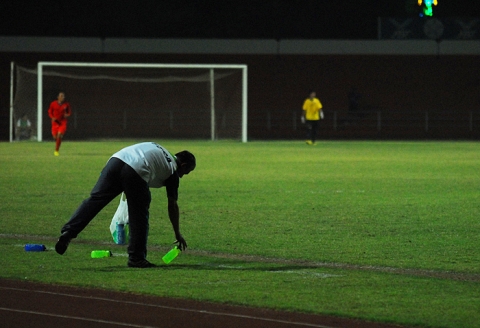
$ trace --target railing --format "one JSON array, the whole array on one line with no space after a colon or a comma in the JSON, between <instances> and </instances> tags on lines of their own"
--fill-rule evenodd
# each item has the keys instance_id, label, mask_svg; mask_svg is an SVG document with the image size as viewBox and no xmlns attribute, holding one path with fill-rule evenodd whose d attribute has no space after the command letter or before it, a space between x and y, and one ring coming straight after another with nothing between
<instances>
[{"instance_id":1,"label":"railing","mask_svg":"<svg viewBox=\"0 0 480 328\"><path fill-rule=\"evenodd\" d=\"M445 139L480 139L480 109L476 111L455 112L451 111L407 111L397 112L379 109L350 112L346 111L326 111L324 120L320 120L318 136L329 138L367 138L408 139L422 138ZM249 133L253 138L264 139L274 139L295 138L303 136L306 127L301 123L299 111L292 111L289 116L273 111L266 111L263 116L257 115L249 118Z\"/></svg>"}]
</instances>

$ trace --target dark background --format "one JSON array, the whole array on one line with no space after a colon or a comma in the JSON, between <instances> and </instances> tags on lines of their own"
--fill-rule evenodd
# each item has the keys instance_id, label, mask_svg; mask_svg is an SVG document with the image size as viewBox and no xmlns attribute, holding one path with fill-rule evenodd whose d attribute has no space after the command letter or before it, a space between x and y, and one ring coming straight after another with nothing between
<instances>
[{"instance_id":1,"label":"dark background","mask_svg":"<svg viewBox=\"0 0 480 328\"><path fill-rule=\"evenodd\" d=\"M375 39L377 35L377 17L395 17L418 16L419 7L416 0L321 0L281 1L265 0L253 1L169 0L126 1L110 0L84 1L47 0L34 2L14 1L0 1L0 35L19 36L47 36L152 38L243 38L298 39ZM434 17L478 17L480 4L475 0L438 0L438 5L434 7Z\"/></svg>"},{"instance_id":2,"label":"dark background","mask_svg":"<svg viewBox=\"0 0 480 328\"><path fill-rule=\"evenodd\" d=\"M303 127L294 121L309 90L315 88L325 108L326 118L320 129L320 138L377 139L433 138L452 139L480 139L480 59L478 55L369 55L234 55L159 54L67 53L33 53L6 52L0 54L0 140L8 140L9 94L10 61L34 69L38 61L140 62L171 63L224 63L247 64L249 68L249 138L257 139L304 138ZM417 0L333 1L314 0L296 1L130 1L71 1L49 0L32 3L1 1L0 6L0 36L29 36L119 38L284 39L330 39L377 40L377 17L418 17ZM438 6L434 7L434 17L480 17L478 1L456 0L438 0ZM347 93L353 85L362 96L361 109L367 113L360 117L349 114ZM377 128L380 111L382 127Z\"/></svg>"}]
</instances>

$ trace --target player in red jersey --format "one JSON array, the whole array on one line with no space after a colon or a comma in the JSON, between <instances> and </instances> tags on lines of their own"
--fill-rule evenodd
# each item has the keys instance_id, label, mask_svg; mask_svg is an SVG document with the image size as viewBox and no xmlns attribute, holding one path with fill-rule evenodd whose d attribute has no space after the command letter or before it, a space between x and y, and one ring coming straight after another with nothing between
<instances>
[{"instance_id":1,"label":"player in red jersey","mask_svg":"<svg viewBox=\"0 0 480 328\"><path fill-rule=\"evenodd\" d=\"M59 157L59 151L62 139L66 131L67 125L67 118L71 115L71 111L70 104L65 101L65 92L59 92L56 100L52 101L48 110L48 114L52 121L52 135L56 142L56 145L54 155Z\"/></svg>"}]
</instances>

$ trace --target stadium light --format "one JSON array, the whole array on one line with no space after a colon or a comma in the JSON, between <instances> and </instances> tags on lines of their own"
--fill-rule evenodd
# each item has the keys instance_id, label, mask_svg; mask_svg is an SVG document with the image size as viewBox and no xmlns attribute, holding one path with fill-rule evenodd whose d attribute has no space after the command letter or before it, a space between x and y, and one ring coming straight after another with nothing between
<instances>
[{"instance_id":1,"label":"stadium light","mask_svg":"<svg viewBox=\"0 0 480 328\"><path fill-rule=\"evenodd\" d=\"M423 17L424 15L427 16L433 16L433 6L437 6L438 4L438 0L418 0L418 5L420 6L424 6L424 7L421 14L420 12L420 16Z\"/></svg>"}]
</instances>

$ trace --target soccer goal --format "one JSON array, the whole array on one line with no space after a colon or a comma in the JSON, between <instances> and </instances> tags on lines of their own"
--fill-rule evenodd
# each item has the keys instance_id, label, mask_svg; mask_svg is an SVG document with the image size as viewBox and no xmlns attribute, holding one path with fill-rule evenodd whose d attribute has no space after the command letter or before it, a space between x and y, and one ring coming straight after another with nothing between
<instances>
[{"instance_id":1,"label":"soccer goal","mask_svg":"<svg viewBox=\"0 0 480 328\"><path fill-rule=\"evenodd\" d=\"M215 139L232 139L247 142L247 65L213 64L95 63L73 62L39 62L36 68L28 68L12 64L10 124L12 127L22 117L27 116L36 131L34 137L38 142L50 137L50 120L47 112L50 103L55 100L59 92L64 91L72 109L72 115L69 119L66 136L70 139L139 138ZM9 140L13 141L13 132L11 127Z\"/></svg>"}]
</instances>

